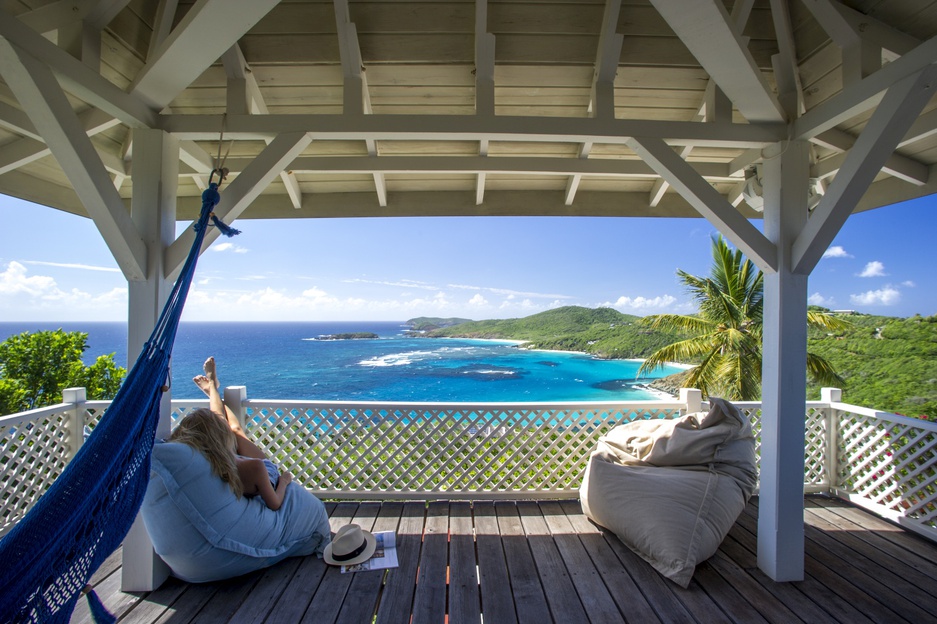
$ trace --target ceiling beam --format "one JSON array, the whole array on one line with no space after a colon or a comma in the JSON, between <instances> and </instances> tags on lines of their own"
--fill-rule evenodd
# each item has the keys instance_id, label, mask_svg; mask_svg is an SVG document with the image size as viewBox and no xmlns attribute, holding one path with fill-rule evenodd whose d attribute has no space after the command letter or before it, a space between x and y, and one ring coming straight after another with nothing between
<instances>
[{"instance_id":1,"label":"ceiling beam","mask_svg":"<svg viewBox=\"0 0 937 624\"><path fill-rule=\"evenodd\" d=\"M182 20L154 53L133 81L130 91L149 107L158 111L163 109L181 92L192 83L213 63L273 8L278 4L278 0L197 0Z\"/></svg>"},{"instance_id":2,"label":"ceiling beam","mask_svg":"<svg viewBox=\"0 0 937 624\"><path fill-rule=\"evenodd\" d=\"M711 78L708 78L702 101L695 116L693 121L732 123L732 103L726 95ZM733 4L731 17L737 28L738 32L742 32L750 16L755 0L741 0ZM654 182L649 195L649 205L653 207L657 206L663 198L669 188L669 184L662 177ZM681 151L681 156L685 161L693 151L693 146L685 146Z\"/></svg>"},{"instance_id":3,"label":"ceiling beam","mask_svg":"<svg viewBox=\"0 0 937 624\"><path fill-rule=\"evenodd\" d=\"M848 154L844 163L792 246L793 272L801 274L809 274L833 240L898 143L937 90L937 66L931 66L919 74L905 78L888 90L863 131Z\"/></svg>"},{"instance_id":4,"label":"ceiling beam","mask_svg":"<svg viewBox=\"0 0 937 624\"><path fill-rule=\"evenodd\" d=\"M764 147L788 137L783 124L740 124L585 118L505 117L484 118L464 115L370 115L351 117L340 115L272 114L264 116L227 116L225 123L225 136L244 139L261 139L285 132L308 132L317 140L455 140L474 141L478 140L626 144L628 137L660 138L674 145L745 148ZM160 115L159 128L189 140L215 140L223 120L221 115L170 115Z\"/></svg>"},{"instance_id":5,"label":"ceiling beam","mask_svg":"<svg viewBox=\"0 0 937 624\"><path fill-rule=\"evenodd\" d=\"M927 183L929 176L929 169L927 165L916 160L895 153L888 157L881 171L910 183L921 186ZM848 133L834 128L812 138L812 142L818 145L841 152L848 152L855 144L856 138ZM814 177L826 178L836 174L846 158L845 153L822 160L818 165L818 169Z\"/></svg>"},{"instance_id":6,"label":"ceiling beam","mask_svg":"<svg viewBox=\"0 0 937 624\"><path fill-rule=\"evenodd\" d=\"M836 96L818 105L805 113L793 123L792 139L809 139L846 121L878 105L887 89L908 76L914 75L934 63L937 58L937 37L933 37L859 82L846 87Z\"/></svg>"},{"instance_id":7,"label":"ceiling beam","mask_svg":"<svg viewBox=\"0 0 937 624\"><path fill-rule=\"evenodd\" d=\"M306 133L289 133L278 136L261 152L241 174L234 178L221 193L222 197L221 201L215 208L216 216L227 223L231 223L253 202L293 159L309 145L311 139ZM187 228L165 251L166 278L174 279L180 271L194 241L195 234L192 228ZM200 250L205 251L220 234L217 228L213 228L206 233Z\"/></svg>"},{"instance_id":8,"label":"ceiling beam","mask_svg":"<svg viewBox=\"0 0 937 624\"><path fill-rule=\"evenodd\" d=\"M672 148L658 139L633 139L629 144L635 152L675 189L689 203L750 259L764 271L777 271L777 252L773 244L704 179L697 174Z\"/></svg>"},{"instance_id":9,"label":"ceiling beam","mask_svg":"<svg viewBox=\"0 0 937 624\"><path fill-rule=\"evenodd\" d=\"M245 88L246 103L247 109L246 114L260 114L265 115L269 112L259 86L238 44L234 44L223 56L223 63L229 78L229 89L232 81L242 82ZM294 206L297 210L302 204L302 193L295 175L292 171L285 170L279 175L286 189ZM264 141L269 145L271 138Z\"/></svg>"},{"instance_id":10,"label":"ceiling beam","mask_svg":"<svg viewBox=\"0 0 937 624\"><path fill-rule=\"evenodd\" d=\"M95 7L97 0L59 0L35 9L22 13L17 16L23 25L41 34L47 33L57 29L83 20Z\"/></svg>"},{"instance_id":11,"label":"ceiling beam","mask_svg":"<svg viewBox=\"0 0 937 624\"><path fill-rule=\"evenodd\" d=\"M732 21L721 0L696 0L690 3L683 0L650 0L653 5L715 82L728 96L740 113L750 122L785 122L785 114Z\"/></svg>"},{"instance_id":12,"label":"ceiling beam","mask_svg":"<svg viewBox=\"0 0 937 624\"><path fill-rule=\"evenodd\" d=\"M299 156L287 165L293 172L304 173L370 174L374 173L395 174L431 173L436 174L538 174L554 176L575 176L644 179L657 178L657 173L651 166L637 159L632 160L593 158L526 157L444 156L427 156ZM715 162L686 163L697 175L715 182L734 182L742 179L737 175L729 175L727 163ZM253 159L249 158L229 158L227 163L233 174L247 167Z\"/></svg>"},{"instance_id":13,"label":"ceiling beam","mask_svg":"<svg viewBox=\"0 0 937 624\"><path fill-rule=\"evenodd\" d=\"M156 112L132 95L124 91L81 62L34 31L25 27L13 16L0 9L0 38L5 39L19 48L53 71L61 82L63 88L76 97L108 113L130 127L153 127L158 124Z\"/></svg>"},{"instance_id":14,"label":"ceiling beam","mask_svg":"<svg viewBox=\"0 0 937 624\"><path fill-rule=\"evenodd\" d=\"M343 93L343 108L345 116L368 115L372 113L370 95L355 24L351 21L348 0L333 0L344 84ZM381 173L373 173L373 179L380 206L386 206L387 200L386 184ZM378 152L376 140L366 137L365 142L369 156L376 156Z\"/></svg>"},{"instance_id":15,"label":"ceiling beam","mask_svg":"<svg viewBox=\"0 0 937 624\"><path fill-rule=\"evenodd\" d=\"M126 278L135 282L146 278L146 248L102 162L54 75L46 66L7 41L0 39L0 72L37 129L52 147L53 154L99 230Z\"/></svg>"}]
</instances>

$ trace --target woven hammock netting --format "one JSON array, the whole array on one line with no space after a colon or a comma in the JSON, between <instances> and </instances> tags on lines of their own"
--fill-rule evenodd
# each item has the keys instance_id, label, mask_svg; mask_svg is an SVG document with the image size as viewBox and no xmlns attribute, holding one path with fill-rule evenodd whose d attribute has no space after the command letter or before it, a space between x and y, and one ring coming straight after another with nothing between
<instances>
[{"instance_id":1,"label":"woven hammock netting","mask_svg":"<svg viewBox=\"0 0 937 624\"><path fill-rule=\"evenodd\" d=\"M107 411L77 454L48 490L0 542L0 623L67 623L91 576L108 556L120 545L136 518L146 491L150 472L150 460L164 387L168 383L170 355L209 219L213 219L223 233L228 233L211 211L221 198L213 182L203 194L202 212L195 226L195 240L155 328ZM92 591L88 596L92 614L97 622L113 621Z\"/></svg>"}]
</instances>

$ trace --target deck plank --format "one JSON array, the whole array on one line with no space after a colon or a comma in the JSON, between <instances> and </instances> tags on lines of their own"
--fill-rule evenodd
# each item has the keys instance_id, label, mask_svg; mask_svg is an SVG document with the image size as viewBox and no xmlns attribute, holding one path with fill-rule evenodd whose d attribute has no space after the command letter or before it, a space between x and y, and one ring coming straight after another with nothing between
<instances>
[{"instance_id":1,"label":"deck plank","mask_svg":"<svg viewBox=\"0 0 937 624\"><path fill-rule=\"evenodd\" d=\"M449 624L481 624L481 614L475 545L471 504L466 501L450 503L449 538L449 595L448 620Z\"/></svg>"},{"instance_id":2,"label":"deck plank","mask_svg":"<svg viewBox=\"0 0 937 624\"><path fill-rule=\"evenodd\" d=\"M856 624L936 621L937 599L932 594L937 568L937 545L843 501L811 497L805 503L805 580L776 584L757 567L757 499L745 509L714 556L700 565L686 590L664 578L613 535L585 518L578 501L474 502L348 502L327 504L332 531L352 521L372 531L397 530L399 567L388 571L345 574L314 556L291 559L261 571L217 583L189 584L172 578L152 593L120 592L120 552L110 556L92 578L101 600L126 624L200 624L232 621L271 624L378 622L478 622L519 623L640 621L645 622L833 622ZM80 600L72 616L72 624L91 622L85 599Z\"/></svg>"},{"instance_id":3,"label":"deck plank","mask_svg":"<svg viewBox=\"0 0 937 624\"><path fill-rule=\"evenodd\" d=\"M412 612L412 624L435 624L445 621L446 611L447 572L448 558L449 502L435 501L429 504L424 529L423 542Z\"/></svg>"},{"instance_id":4,"label":"deck plank","mask_svg":"<svg viewBox=\"0 0 937 624\"><path fill-rule=\"evenodd\" d=\"M398 568L388 571L380 605L379 605L375 624L394 624L408 621L411 613L416 584L416 578L422 546L422 539L426 508L423 502L409 502L404 504L398 527L397 540Z\"/></svg>"},{"instance_id":5,"label":"deck plank","mask_svg":"<svg viewBox=\"0 0 937 624\"><path fill-rule=\"evenodd\" d=\"M576 532L618 607L629 621L657 623L661 621L628 572L608 546L602 533L582 513L580 503L576 502L557 502L565 514L572 530Z\"/></svg>"},{"instance_id":6,"label":"deck plank","mask_svg":"<svg viewBox=\"0 0 937 624\"><path fill-rule=\"evenodd\" d=\"M336 622L340 624L358 624L372 621L375 614L385 574L385 570L374 570L352 573L352 580ZM373 507L378 515L371 528L374 532L387 531L392 531L396 532L402 510L402 505L398 503L389 503L382 505L378 503L366 503L361 506Z\"/></svg>"},{"instance_id":7,"label":"deck plank","mask_svg":"<svg viewBox=\"0 0 937 624\"><path fill-rule=\"evenodd\" d=\"M539 624L552 621L543 586L540 582L528 542L514 502L497 501L495 507L515 603L517 618L520 624Z\"/></svg>"},{"instance_id":8,"label":"deck plank","mask_svg":"<svg viewBox=\"0 0 937 624\"><path fill-rule=\"evenodd\" d=\"M555 622L585 622L589 621L582 603L576 591L571 575L547 526L536 503L528 501L519 501L516 506L531 550L549 607Z\"/></svg>"},{"instance_id":9,"label":"deck plank","mask_svg":"<svg viewBox=\"0 0 937 624\"><path fill-rule=\"evenodd\" d=\"M517 624L517 619L505 557L493 502L476 502L474 506L474 519L476 546L479 570L480 596L486 622L495 622L507 624Z\"/></svg>"},{"instance_id":10,"label":"deck plank","mask_svg":"<svg viewBox=\"0 0 937 624\"><path fill-rule=\"evenodd\" d=\"M582 606L590 622L599 623L625 622L624 618L611 596L600 574L558 503L541 502L539 508L546 526L552 536L561 557L565 564Z\"/></svg>"},{"instance_id":11,"label":"deck plank","mask_svg":"<svg viewBox=\"0 0 937 624\"><path fill-rule=\"evenodd\" d=\"M324 624L334 622L340 610L351 581L351 575L342 575L338 566L327 566L323 577L301 621L304 624ZM334 535L340 528L354 521L358 507L357 503L344 502L337 504L329 518L330 528Z\"/></svg>"}]
</instances>

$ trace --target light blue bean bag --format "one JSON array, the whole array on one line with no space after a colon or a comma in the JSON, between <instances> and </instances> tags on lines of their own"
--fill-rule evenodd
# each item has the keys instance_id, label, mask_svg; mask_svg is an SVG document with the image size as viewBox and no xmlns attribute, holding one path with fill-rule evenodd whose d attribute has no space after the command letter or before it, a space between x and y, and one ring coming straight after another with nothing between
<instances>
[{"instance_id":1,"label":"light blue bean bag","mask_svg":"<svg viewBox=\"0 0 937 624\"><path fill-rule=\"evenodd\" d=\"M153 449L150 481L141 509L145 525L156 551L172 570L174 576L189 582L207 582L230 578L270 566L292 556L320 555L330 540L330 527L324 504L297 483L290 483L282 506L277 512L269 509L260 497L238 499L227 484L212 473L208 462L201 454L184 443L157 443Z\"/></svg>"}]
</instances>

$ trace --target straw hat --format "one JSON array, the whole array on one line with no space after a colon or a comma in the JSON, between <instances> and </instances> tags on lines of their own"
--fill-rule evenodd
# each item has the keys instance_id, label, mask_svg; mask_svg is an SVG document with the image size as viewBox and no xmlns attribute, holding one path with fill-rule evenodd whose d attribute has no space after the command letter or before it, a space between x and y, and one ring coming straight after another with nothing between
<instances>
[{"instance_id":1,"label":"straw hat","mask_svg":"<svg viewBox=\"0 0 937 624\"><path fill-rule=\"evenodd\" d=\"M345 566L357 564L367 560L374 554L376 547L376 540L373 534L360 528L358 524L349 524L339 530L329 545L325 548L323 556L326 563L333 565Z\"/></svg>"}]
</instances>

